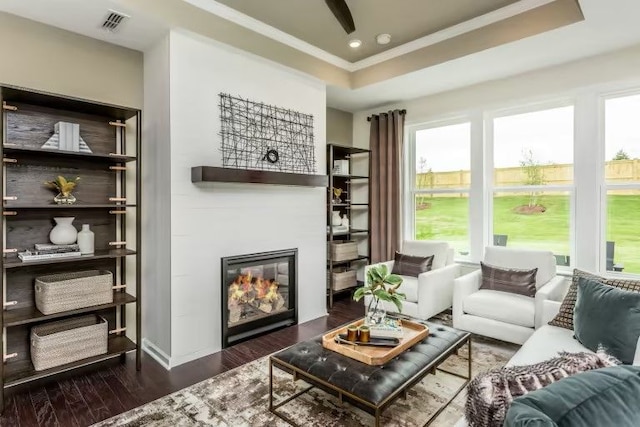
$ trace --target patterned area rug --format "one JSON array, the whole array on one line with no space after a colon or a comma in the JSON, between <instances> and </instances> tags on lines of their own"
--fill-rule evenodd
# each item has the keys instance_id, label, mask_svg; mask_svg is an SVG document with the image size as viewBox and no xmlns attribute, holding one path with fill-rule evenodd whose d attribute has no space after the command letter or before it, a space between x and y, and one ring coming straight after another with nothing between
<instances>
[{"instance_id":1,"label":"patterned area rug","mask_svg":"<svg viewBox=\"0 0 640 427\"><path fill-rule=\"evenodd\" d=\"M285 427L290 425L268 411L268 357L265 357L204 381L95 425L101 427L124 426L130 427L147 426L153 427L212 426L256 426ZM427 375L422 382L410 389L406 399L399 398L383 414L382 425L397 427L422 426L455 391L464 380L438 371L437 375ZM336 398L318 389L314 389L278 409L303 426L326 426L363 427L373 425L372 416L346 403L341 405ZM516 351L518 346L475 336L472 343L473 361L472 372L474 376L480 372L504 365ZM275 403L308 386L302 380L294 384L291 376L274 367L274 393ZM436 426L454 426L463 413L465 395L463 391L431 425ZM450 371L466 374L467 350L465 345L458 356L452 356L440 367Z\"/></svg>"}]
</instances>

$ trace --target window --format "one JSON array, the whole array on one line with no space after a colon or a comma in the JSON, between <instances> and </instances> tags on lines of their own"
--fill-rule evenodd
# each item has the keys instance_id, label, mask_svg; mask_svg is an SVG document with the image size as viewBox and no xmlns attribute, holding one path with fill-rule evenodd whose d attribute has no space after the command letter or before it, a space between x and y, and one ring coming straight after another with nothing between
<instances>
[{"instance_id":1,"label":"window","mask_svg":"<svg viewBox=\"0 0 640 427\"><path fill-rule=\"evenodd\" d=\"M465 256L469 254L469 200L470 178L470 122L464 122L416 129L411 132L411 155L414 161L410 175L411 199L407 201L412 207L411 212L413 217L411 222L413 237L418 240L443 240L449 242L458 255Z\"/></svg>"},{"instance_id":2,"label":"window","mask_svg":"<svg viewBox=\"0 0 640 427\"><path fill-rule=\"evenodd\" d=\"M640 122L640 94L605 99L605 128L604 191L606 199L606 217L601 261L606 270L630 273L640 273L640 258L637 251L640 245Z\"/></svg>"},{"instance_id":3,"label":"window","mask_svg":"<svg viewBox=\"0 0 640 427\"><path fill-rule=\"evenodd\" d=\"M492 119L493 179L492 204L493 219L492 223L493 245L552 250L559 265L571 265L571 242L573 186L574 112L573 105L554 108L497 117Z\"/></svg>"}]
</instances>

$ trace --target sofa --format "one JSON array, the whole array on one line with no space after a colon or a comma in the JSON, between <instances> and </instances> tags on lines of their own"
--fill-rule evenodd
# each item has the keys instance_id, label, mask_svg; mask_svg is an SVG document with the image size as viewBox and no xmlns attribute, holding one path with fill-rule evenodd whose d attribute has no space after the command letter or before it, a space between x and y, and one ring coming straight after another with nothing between
<instances>
[{"instance_id":1,"label":"sofa","mask_svg":"<svg viewBox=\"0 0 640 427\"><path fill-rule=\"evenodd\" d=\"M560 295L554 300L545 300L541 302L541 319L542 325L527 339L519 350L508 362L506 366L530 365L544 361L556 356L562 351L571 352L592 352L577 341L574 337L574 331L567 329L546 324L553 319L558 313L561 305L561 301L568 288L570 278L566 278L566 280L555 285L558 288L554 290ZM637 344L633 365L640 366L640 338ZM467 427L464 417L454 427Z\"/></svg>"},{"instance_id":2,"label":"sofa","mask_svg":"<svg viewBox=\"0 0 640 427\"><path fill-rule=\"evenodd\" d=\"M433 255L434 257L431 270L421 274L417 277L402 276L403 282L399 290L407 296L403 304L402 314L425 320L451 307L453 292L453 280L460 275L460 265L453 262L454 250L447 242L439 241L404 241L400 252L407 255L427 257ZM385 303L384 308L389 312L397 312L397 307L391 303ZM373 265L385 264L391 272L395 262L392 260ZM364 297L365 308L369 303L371 297ZM365 278L368 270L373 266L366 266L365 271Z\"/></svg>"},{"instance_id":3,"label":"sofa","mask_svg":"<svg viewBox=\"0 0 640 427\"><path fill-rule=\"evenodd\" d=\"M509 269L529 270L537 267L535 297L480 288L482 281L482 271L478 270L458 278L454 281L453 300L453 326L458 329L501 340L518 344L522 344L533 334L535 329L544 324L542 317L542 302L546 300L560 300L564 294L564 278L556 275L556 261L552 252L548 251L517 249L490 246L485 249L484 264Z\"/></svg>"}]
</instances>

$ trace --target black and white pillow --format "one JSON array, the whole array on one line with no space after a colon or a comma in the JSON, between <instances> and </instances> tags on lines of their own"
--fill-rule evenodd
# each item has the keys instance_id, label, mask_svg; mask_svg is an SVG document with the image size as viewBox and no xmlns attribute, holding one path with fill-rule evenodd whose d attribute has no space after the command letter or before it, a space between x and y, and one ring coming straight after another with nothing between
<instances>
[{"instance_id":1,"label":"black and white pillow","mask_svg":"<svg viewBox=\"0 0 640 427\"><path fill-rule=\"evenodd\" d=\"M560 352L559 356L537 364L532 365L508 367L492 370L478 375L467 385L467 398L465 406L465 417L470 427L501 427L513 399L546 386L561 379L581 372L618 365L620 361L606 353L603 348L599 348L597 354L584 352L576 353Z\"/></svg>"}]
</instances>

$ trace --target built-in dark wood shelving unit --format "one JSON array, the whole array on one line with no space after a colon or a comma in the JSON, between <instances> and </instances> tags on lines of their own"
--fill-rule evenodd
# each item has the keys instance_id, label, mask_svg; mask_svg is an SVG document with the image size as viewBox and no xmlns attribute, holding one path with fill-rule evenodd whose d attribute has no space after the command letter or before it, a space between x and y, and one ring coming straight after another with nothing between
<instances>
[{"instance_id":1,"label":"built-in dark wood shelving unit","mask_svg":"<svg viewBox=\"0 0 640 427\"><path fill-rule=\"evenodd\" d=\"M357 169L354 160L358 159L367 164L367 174L371 169L371 158L369 150L332 144L327 144L327 171L329 179L329 189L327 197L327 221L328 229L327 234L328 246L334 240L357 240L362 251L356 258L348 260L338 261L333 260L331 250L328 251L327 268L327 290L328 306L332 308L334 294L349 291L358 286L357 281L353 288L343 289L335 289L333 281L333 273L340 268L356 269L370 258L370 235L369 230L370 218L369 203L370 198L367 191L367 201L353 201L354 191L353 186L361 186L369 183L369 176L361 174L363 170ZM349 231L335 231L331 224L333 211L338 211L349 218L350 227ZM349 160L349 174L341 173L334 173L334 160ZM367 221L366 228L354 227L355 209L359 215L366 211ZM341 203L334 203L333 187L341 188L345 198Z\"/></svg>"},{"instance_id":2,"label":"built-in dark wood shelving unit","mask_svg":"<svg viewBox=\"0 0 640 427\"><path fill-rule=\"evenodd\" d=\"M327 175L300 174L268 171L239 169L205 166L192 167L191 175L193 183L208 182L241 183L268 184L277 185L323 187L327 186Z\"/></svg>"},{"instance_id":3,"label":"built-in dark wood shelving unit","mask_svg":"<svg viewBox=\"0 0 640 427\"><path fill-rule=\"evenodd\" d=\"M126 330L133 332L138 341L141 336L141 267L140 258L141 234L141 128L141 110L94 102L15 87L0 85L0 101L2 117L0 121L0 155L3 159L2 183L0 187L3 215L2 237L4 253L1 259L0 293L3 297L4 308L0 321L3 337L5 364L0 363L0 410L4 410L4 389L116 357L131 351L136 351L136 368L140 370L141 352L140 344L127 338ZM31 361L29 339L32 326L94 312L107 321L110 333L107 353L43 371L35 371ZM113 276L113 302L46 315L36 309L34 297L35 278L50 274L67 273L88 270L109 270ZM48 243L54 217L74 216L76 229L88 223L95 234L95 253L79 257L57 258L22 262L16 253L32 249L36 243ZM41 148L54 132L54 124L60 121L80 124L80 135L92 152L73 152ZM53 193L42 184L59 175L82 178L74 192L78 201L70 206L53 204ZM136 308L127 315L127 306Z\"/></svg>"},{"instance_id":4,"label":"built-in dark wood shelving unit","mask_svg":"<svg viewBox=\"0 0 640 427\"><path fill-rule=\"evenodd\" d=\"M45 370L39 371L35 370L30 360L23 360L12 362L7 362L4 368L4 387L8 388L28 382L44 378L91 364L111 359L125 353L132 351L136 351L138 347L133 341L124 336L109 337L107 353L68 364Z\"/></svg>"},{"instance_id":5,"label":"built-in dark wood shelving unit","mask_svg":"<svg viewBox=\"0 0 640 427\"><path fill-rule=\"evenodd\" d=\"M112 303L105 304L87 307L75 310L46 315L42 313L36 308L32 306L24 308L5 310L3 320L5 327L17 326L65 317L69 316L97 311L128 304L136 302L136 297L126 293L115 291L114 298Z\"/></svg>"}]
</instances>

